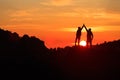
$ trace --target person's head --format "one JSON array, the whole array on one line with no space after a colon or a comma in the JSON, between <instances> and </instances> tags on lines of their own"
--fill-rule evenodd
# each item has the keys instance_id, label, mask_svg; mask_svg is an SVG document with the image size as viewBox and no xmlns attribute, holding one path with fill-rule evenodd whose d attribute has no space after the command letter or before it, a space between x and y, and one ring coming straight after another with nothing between
<instances>
[{"instance_id":1,"label":"person's head","mask_svg":"<svg viewBox=\"0 0 120 80\"><path fill-rule=\"evenodd\" d=\"M89 28L89 31L91 31L91 28Z\"/></svg>"},{"instance_id":2,"label":"person's head","mask_svg":"<svg viewBox=\"0 0 120 80\"><path fill-rule=\"evenodd\" d=\"M78 27L78 29L81 29L81 27Z\"/></svg>"}]
</instances>

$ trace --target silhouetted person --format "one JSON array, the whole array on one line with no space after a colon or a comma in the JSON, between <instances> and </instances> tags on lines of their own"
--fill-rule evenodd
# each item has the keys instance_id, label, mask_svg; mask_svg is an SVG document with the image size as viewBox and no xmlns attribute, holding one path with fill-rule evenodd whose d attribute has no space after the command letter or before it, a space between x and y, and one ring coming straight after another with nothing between
<instances>
[{"instance_id":1,"label":"silhouetted person","mask_svg":"<svg viewBox=\"0 0 120 80\"><path fill-rule=\"evenodd\" d=\"M92 46L93 34L90 27L88 30L84 24L83 23L83 28L84 26L87 32L87 47L90 45L91 48Z\"/></svg>"},{"instance_id":2,"label":"silhouetted person","mask_svg":"<svg viewBox=\"0 0 120 80\"><path fill-rule=\"evenodd\" d=\"M75 47L78 40L78 44L79 46L81 36L81 32L83 28L84 27L80 28L82 27L78 27L78 29L76 33L75 45Z\"/></svg>"}]
</instances>

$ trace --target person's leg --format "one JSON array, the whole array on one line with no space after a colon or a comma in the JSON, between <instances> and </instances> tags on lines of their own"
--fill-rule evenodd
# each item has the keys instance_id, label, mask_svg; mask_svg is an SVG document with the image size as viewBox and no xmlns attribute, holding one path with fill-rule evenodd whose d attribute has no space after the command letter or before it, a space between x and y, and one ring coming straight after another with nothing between
<instances>
[{"instance_id":1,"label":"person's leg","mask_svg":"<svg viewBox=\"0 0 120 80\"><path fill-rule=\"evenodd\" d=\"M78 47L80 43L80 35L78 38Z\"/></svg>"},{"instance_id":2,"label":"person's leg","mask_svg":"<svg viewBox=\"0 0 120 80\"><path fill-rule=\"evenodd\" d=\"M79 47L80 40L79 38L78 41L78 45Z\"/></svg>"},{"instance_id":3,"label":"person's leg","mask_svg":"<svg viewBox=\"0 0 120 80\"><path fill-rule=\"evenodd\" d=\"M77 36L75 39L75 45L76 47L77 40Z\"/></svg>"},{"instance_id":4,"label":"person's leg","mask_svg":"<svg viewBox=\"0 0 120 80\"><path fill-rule=\"evenodd\" d=\"M87 39L87 41L87 48L89 43Z\"/></svg>"},{"instance_id":5,"label":"person's leg","mask_svg":"<svg viewBox=\"0 0 120 80\"><path fill-rule=\"evenodd\" d=\"M90 40L90 47L92 47L92 40Z\"/></svg>"},{"instance_id":6,"label":"person's leg","mask_svg":"<svg viewBox=\"0 0 120 80\"><path fill-rule=\"evenodd\" d=\"M89 39L87 37L87 48L89 45Z\"/></svg>"}]
</instances>

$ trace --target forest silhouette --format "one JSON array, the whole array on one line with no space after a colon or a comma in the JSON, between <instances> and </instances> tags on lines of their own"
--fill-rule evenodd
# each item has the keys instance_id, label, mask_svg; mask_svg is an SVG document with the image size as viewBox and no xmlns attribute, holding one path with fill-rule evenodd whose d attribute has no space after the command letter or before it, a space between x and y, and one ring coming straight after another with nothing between
<instances>
[{"instance_id":1,"label":"forest silhouette","mask_svg":"<svg viewBox=\"0 0 120 80\"><path fill-rule=\"evenodd\" d=\"M29 37L31 36L26 35L26 34L21 37L15 32L13 32L13 33L7 30L0 29L0 73L2 73L2 75L12 75L12 77L16 76L21 77L25 77L32 78L32 77L44 80L52 79L53 80L86 80L90 79L95 80L119 80L120 74L120 40L116 40L111 42L106 42L96 45L91 48L82 47L78 46L73 46L71 47L67 46L64 48L51 48L49 49L45 46L44 41L41 40L33 36Z\"/></svg>"}]
</instances>

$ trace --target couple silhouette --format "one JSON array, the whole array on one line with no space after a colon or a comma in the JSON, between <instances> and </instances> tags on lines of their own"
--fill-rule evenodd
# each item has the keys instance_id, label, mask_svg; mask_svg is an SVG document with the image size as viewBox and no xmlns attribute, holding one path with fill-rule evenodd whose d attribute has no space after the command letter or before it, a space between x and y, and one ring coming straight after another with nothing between
<instances>
[{"instance_id":1,"label":"couple silhouette","mask_svg":"<svg viewBox=\"0 0 120 80\"><path fill-rule=\"evenodd\" d=\"M82 29L85 28L85 29L87 33L87 42L86 40L87 44L87 47L90 47L88 46L92 47L93 34L90 27L88 30L85 25L84 23L81 29L81 27L78 27L78 29L76 33L75 45L75 47L78 40L78 46L80 42Z\"/></svg>"}]
</instances>

